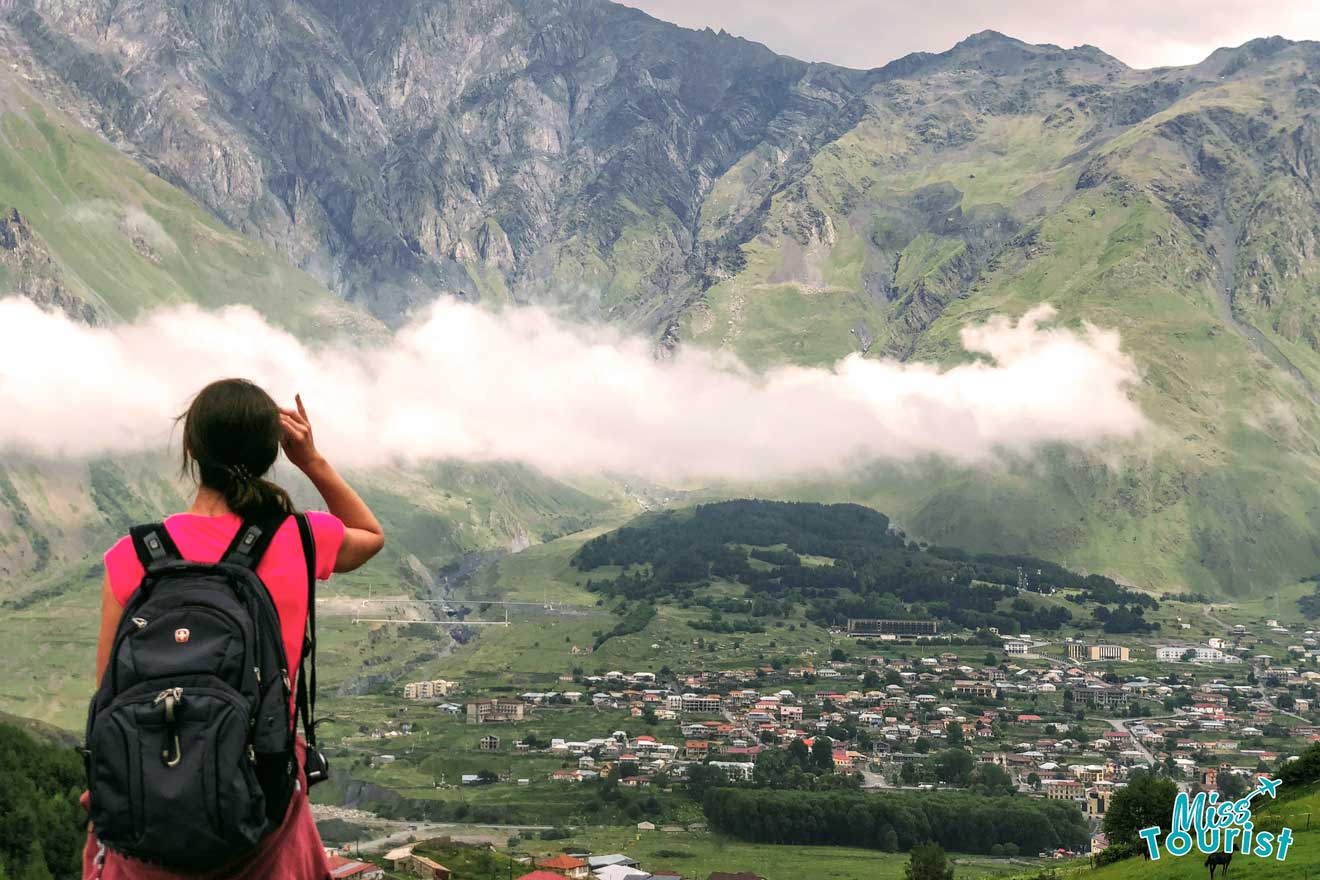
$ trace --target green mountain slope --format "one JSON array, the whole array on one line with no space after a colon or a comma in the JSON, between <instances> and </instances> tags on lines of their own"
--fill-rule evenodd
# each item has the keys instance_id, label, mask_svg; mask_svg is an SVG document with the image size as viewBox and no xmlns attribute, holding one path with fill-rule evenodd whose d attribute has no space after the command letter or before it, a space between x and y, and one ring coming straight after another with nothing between
<instances>
[{"instance_id":1,"label":"green mountain slope","mask_svg":"<svg viewBox=\"0 0 1320 880\"><path fill-rule=\"evenodd\" d=\"M1261 593L1319 569L1316 404L1320 397L1320 311L1314 255L1320 220L1320 46L1271 38L1218 52L1197 66L1136 72L1094 47L1034 46L987 31L938 54L917 53L870 72L797 62L727 34L680 29L603 0L557 3L492 0L476 15L465 4L397 3L300 0L278 17L236 3L136 5L17 0L0 13L0 40L17 67L132 155L187 191L232 227L251 232L334 290L390 322L439 292L498 303L546 300L651 333L661 350L686 345L730 349L752 364L828 364L847 354L957 361L957 332L966 322L1051 301L1066 325L1088 320L1119 329L1144 378L1138 395L1159 428L1142 446L1082 458L1063 450L984 473L941 467L875 472L834 485L730 487L796 497L866 501L890 512L914 535L986 550L1021 550L1154 587ZM58 229L36 229L58 249Z\"/></svg>"},{"instance_id":2,"label":"green mountain slope","mask_svg":"<svg viewBox=\"0 0 1320 880\"><path fill-rule=\"evenodd\" d=\"M0 292L17 292L60 307L79 318L96 322L130 319L148 308L191 302L210 308L234 304L258 305L270 321L304 336L317 337L338 331L360 336L380 333L379 323L327 293L320 284L265 248L225 227L187 195L146 171L62 113L53 110L9 70L0 74L0 265L5 269Z\"/></svg>"},{"instance_id":3,"label":"green mountain slope","mask_svg":"<svg viewBox=\"0 0 1320 880\"><path fill-rule=\"evenodd\" d=\"M1055 54L989 34L961 45L942 67L876 87L859 124L817 155L800 181L769 199L760 231L743 248L747 266L711 287L684 317L684 339L732 349L754 362L824 363L852 351L947 362L960 360L959 328L994 313L1020 314L1039 302L1053 303L1067 326L1087 321L1118 329L1143 375L1137 398L1159 429L1142 446L1086 458L1057 449L1040 461L976 472L943 467L892 473L829 490L792 487L808 497L860 499L892 512L907 530L926 539L986 549L1016 548L1152 586L1215 588L1235 595L1266 590L1317 568L1317 388L1320 372L1315 335L1314 237L1320 200L1315 183L1320 56L1315 45L1262 41L1216 55L1197 68L1137 74L1107 59L1061 64ZM990 45L998 61L967 54ZM1007 68L1022 86L1006 90Z\"/></svg>"}]
</instances>

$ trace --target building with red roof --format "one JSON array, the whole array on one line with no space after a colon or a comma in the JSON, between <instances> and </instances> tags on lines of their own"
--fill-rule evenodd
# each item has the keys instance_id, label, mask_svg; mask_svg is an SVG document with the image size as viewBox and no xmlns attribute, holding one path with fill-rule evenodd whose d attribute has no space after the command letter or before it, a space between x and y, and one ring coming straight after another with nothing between
<instances>
[{"instance_id":1,"label":"building with red roof","mask_svg":"<svg viewBox=\"0 0 1320 880\"><path fill-rule=\"evenodd\" d=\"M535 863L538 868L553 872L562 877L573 878L577 880L588 877L590 872L589 863L582 859L566 854L555 856L539 860Z\"/></svg>"},{"instance_id":2,"label":"building with red roof","mask_svg":"<svg viewBox=\"0 0 1320 880\"><path fill-rule=\"evenodd\" d=\"M343 878L353 878L353 880L381 880L384 876L384 870L375 864L361 862L337 855L327 856L327 862L329 869L329 875L336 880L343 880Z\"/></svg>"}]
</instances>

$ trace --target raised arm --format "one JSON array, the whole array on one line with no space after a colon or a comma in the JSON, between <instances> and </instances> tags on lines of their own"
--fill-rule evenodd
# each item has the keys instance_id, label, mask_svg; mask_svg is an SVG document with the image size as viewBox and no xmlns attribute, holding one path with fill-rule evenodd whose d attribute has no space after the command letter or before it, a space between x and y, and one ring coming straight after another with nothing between
<instances>
[{"instance_id":1,"label":"raised arm","mask_svg":"<svg viewBox=\"0 0 1320 880\"><path fill-rule=\"evenodd\" d=\"M295 399L297 410L281 409L281 419L284 430L283 448L288 459L305 474L317 489L325 502L329 512L339 518L345 525L345 535L333 570L337 572L353 571L374 557L384 546L384 533L373 513L357 493L315 448L311 426L299 394Z\"/></svg>"}]
</instances>

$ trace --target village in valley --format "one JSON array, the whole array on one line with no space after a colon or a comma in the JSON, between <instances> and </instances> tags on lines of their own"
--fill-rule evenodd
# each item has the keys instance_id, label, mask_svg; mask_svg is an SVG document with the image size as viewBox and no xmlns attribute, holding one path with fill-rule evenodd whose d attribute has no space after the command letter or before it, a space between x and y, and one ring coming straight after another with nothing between
<instances>
[{"instance_id":1,"label":"village in valley","mask_svg":"<svg viewBox=\"0 0 1320 880\"><path fill-rule=\"evenodd\" d=\"M572 665L552 686L529 691L447 678L406 682L373 702L381 721L342 736L341 753L379 786L431 788L407 803L465 804L436 814L448 820L481 821L484 805L555 803L557 808L533 829L494 809L484 818L507 821L508 837L476 849L508 862L508 875L525 880L565 877L604 880L762 878L730 854L713 870L690 871L681 855L715 831L689 790L713 786L810 787L865 792L971 791L1074 804L1090 830L1072 845L1026 853L1012 841L993 845L988 855L1010 872L1027 864L1098 855L1110 845L1101 827L1112 799L1138 769L1169 777L1183 790L1239 792L1320 737L1315 705L1319 635L1304 626L1264 616L1240 624L1220 620L1210 607L1193 625L1174 615L1162 631L1127 638L1083 633L1045 637L951 628L940 621L855 619L829 632L829 647L721 669L592 668L592 649L574 644L568 652ZM442 825L410 814L404 831L380 838L370 861L358 840L335 851L346 876L392 867L402 876L471 877L445 862L469 856ZM587 833L586 799L610 804L631 825L614 836ZM320 806L321 819L353 813ZM786 772L808 783L784 782Z\"/></svg>"}]
</instances>

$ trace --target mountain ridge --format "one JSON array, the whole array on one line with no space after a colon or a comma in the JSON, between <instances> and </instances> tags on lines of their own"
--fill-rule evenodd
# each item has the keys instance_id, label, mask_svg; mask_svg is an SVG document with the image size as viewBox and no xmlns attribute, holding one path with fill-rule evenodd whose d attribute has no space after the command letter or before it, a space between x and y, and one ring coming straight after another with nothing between
<instances>
[{"instance_id":1,"label":"mountain ridge","mask_svg":"<svg viewBox=\"0 0 1320 880\"><path fill-rule=\"evenodd\" d=\"M965 359L958 333L967 323L1051 302L1065 327L1090 322L1117 329L1144 377L1135 395L1156 424L1159 442L1096 457L1049 449L1039 460L979 472L931 463L920 474L878 467L848 482L734 487L728 491L865 502L894 513L914 534L979 550L1024 550L1145 585L1248 592L1320 570L1320 431L1312 401L1320 380L1320 275L1314 267L1320 211L1320 45L1267 37L1213 53L1197 66L1136 71L1093 47L1034 46L991 31L973 35L942 53L915 53L868 72L793 60L739 37L681 29L604 1L381 4L362 10L338 0L291 0L276 11L231 0L205 5L13 0L0 9L0 39L29 83L141 164L185 189L229 228L241 230L390 325L439 294L500 305L533 301L649 335L661 356L686 346L729 350L754 368L780 364L829 365L850 354L949 364ZM59 241L21 199L9 200L57 252ZM270 293L263 310L287 305Z\"/></svg>"}]
</instances>

